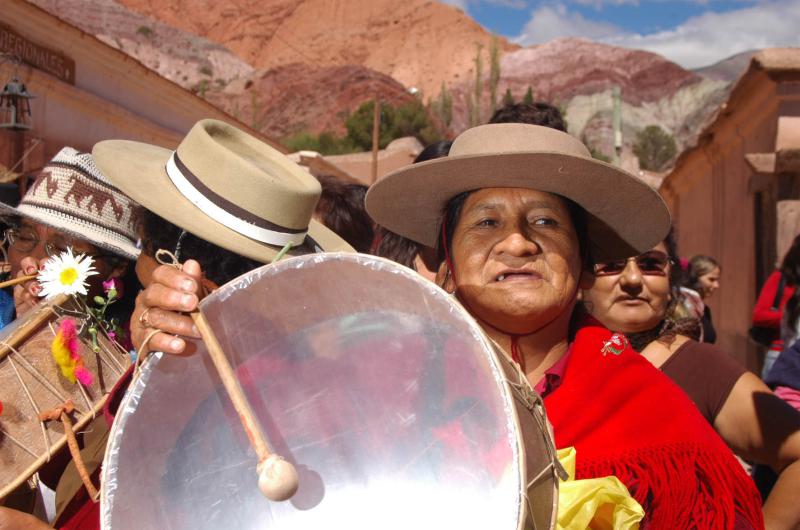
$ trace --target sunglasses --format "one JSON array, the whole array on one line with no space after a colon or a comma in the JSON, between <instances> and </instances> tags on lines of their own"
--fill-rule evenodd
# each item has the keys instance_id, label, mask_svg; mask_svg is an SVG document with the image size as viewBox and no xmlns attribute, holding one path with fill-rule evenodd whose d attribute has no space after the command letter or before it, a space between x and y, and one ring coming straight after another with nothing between
<instances>
[{"instance_id":1,"label":"sunglasses","mask_svg":"<svg viewBox=\"0 0 800 530\"><path fill-rule=\"evenodd\" d=\"M609 262L596 264L594 268L594 272L596 276L602 276L619 275L624 271L629 261L634 261L641 274L646 275L666 275L667 266L672 262L668 255L663 252L656 250L652 250L638 256Z\"/></svg>"}]
</instances>

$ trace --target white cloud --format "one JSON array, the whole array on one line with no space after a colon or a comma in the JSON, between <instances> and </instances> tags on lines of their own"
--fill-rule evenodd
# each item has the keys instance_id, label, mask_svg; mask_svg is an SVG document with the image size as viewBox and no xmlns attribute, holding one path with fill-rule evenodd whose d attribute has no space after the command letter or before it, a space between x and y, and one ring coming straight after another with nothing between
<instances>
[{"instance_id":1,"label":"white cloud","mask_svg":"<svg viewBox=\"0 0 800 530\"><path fill-rule=\"evenodd\" d=\"M560 37L573 36L583 37L625 47L648 50L659 54L687 68L694 68L710 64L742 51L769 47L800 46L800 33L797 28L800 17L800 0L774 0L760 2L756 5L721 13L709 12L690 18L673 29L647 34L639 34L626 32L611 24L587 19L579 13L569 10L562 4L541 7L534 10L529 21L519 36L514 39L521 44L534 44ZM593 0L575 0L586 2Z\"/></svg>"},{"instance_id":2,"label":"white cloud","mask_svg":"<svg viewBox=\"0 0 800 530\"><path fill-rule=\"evenodd\" d=\"M466 12L467 8L467 6L470 2L470 0L440 0L443 2L441 3L452 5L461 9Z\"/></svg>"},{"instance_id":3,"label":"white cloud","mask_svg":"<svg viewBox=\"0 0 800 530\"><path fill-rule=\"evenodd\" d=\"M618 6L623 5L630 5L639 6L639 0L572 0L573 3L580 5L586 6L590 6L597 10L601 9L606 5Z\"/></svg>"},{"instance_id":4,"label":"white cloud","mask_svg":"<svg viewBox=\"0 0 800 530\"><path fill-rule=\"evenodd\" d=\"M797 29L800 18L800 0L786 0L762 3L758 5L723 13L709 12L689 19L672 30L663 31L647 35L622 35L606 40L612 44L643 49L658 53L688 68L704 66L746 50L770 47L800 46L800 34Z\"/></svg>"},{"instance_id":5,"label":"white cloud","mask_svg":"<svg viewBox=\"0 0 800 530\"><path fill-rule=\"evenodd\" d=\"M517 9L523 9L527 8L527 4L525 0L439 0L443 3L455 6L461 8L466 13L468 6L483 3L495 6L506 7Z\"/></svg>"},{"instance_id":6,"label":"white cloud","mask_svg":"<svg viewBox=\"0 0 800 530\"><path fill-rule=\"evenodd\" d=\"M569 11L565 5L561 4L543 5L535 9L522 31L514 40L522 44L532 44L544 42L561 37L583 37L596 40L610 38L619 34L622 30L615 25L604 22L598 22L587 19L577 12Z\"/></svg>"}]
</instances>

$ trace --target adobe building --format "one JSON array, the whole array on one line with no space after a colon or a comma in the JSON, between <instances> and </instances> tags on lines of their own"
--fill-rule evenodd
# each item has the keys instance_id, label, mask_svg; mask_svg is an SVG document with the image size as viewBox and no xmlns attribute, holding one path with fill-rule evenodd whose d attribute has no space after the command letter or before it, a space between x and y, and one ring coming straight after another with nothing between
<instances>
[{"instance_id":1,"label":"adobe building","mask_svg":"<svg viewBox=\"0 0 800 530\"><path fill-rule=\"evenodd\" d=\"M760 367L755 345L748 340L752 309L761 286L800 229L800 82L800 48L763 50L755 56L712 122L702 133L696 146L682 153L672 171L665 178L659 189L673 213L680 254L687 258L699 253L711 255L722 264L721 287L708 302L718 334L718 344L755 371Z\"/></svg>"},{"instance_id":2,"label":"adobe building","mask_svg":"<svg viewBox=\"0 0 800 530\"><path fill-rule=\"evenodd\" d=\"M337 155L322 155L314 151L300 151L288 156L316 176L322 175L333 176L344 182L369 186L372 182L373 155L371 151ZM393 140L385 148L377 152L377 159L376 178L379 179L400 168L411 164L414 160L423 150L422 144L414 137L404 137Z\"/></svg>"},{"instance_id":3,"label":"adobe building","mask_svg":"<svg viewBox=\"0 0 800 530\"><path fill-rule=\"evenodd\" d=\"M251 129L184 88L162 77L133 58L34 5L22 0L2 0L0 21L0 90L16 74L34 98L30 100L31 121L29 130L0 129L0 165L19 173L35 172L66 144L88 152L94 143L104 139L116 138L136 140L174 148L197 119L215 118L234 124L285 152L283 147ZM15 67L12 59L17 56L22 62Z\"/></svg>"}]
</instances>

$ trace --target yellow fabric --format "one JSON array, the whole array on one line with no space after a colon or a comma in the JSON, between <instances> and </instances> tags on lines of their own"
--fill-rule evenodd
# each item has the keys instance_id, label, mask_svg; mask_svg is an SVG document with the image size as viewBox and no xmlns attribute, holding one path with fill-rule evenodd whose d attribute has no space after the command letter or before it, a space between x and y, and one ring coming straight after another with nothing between
<instances>
[{"instance_id":1,"label":"yellow fabric","mask_svg":"<svg viewBox=\"0 0 800 530\"><path fill-rule=\"evenodd\" d=\"M635 530L639 528L639 523L644 516L644 511L637 501L630 495L625 485L613 476L591 479L574 480L575 472L576 451L573 446L557 451L558 459L569 474L568 480L560 482L558 505L557 529L564 530L590 529L595 530Z\"/></svg>"}]
</instances>

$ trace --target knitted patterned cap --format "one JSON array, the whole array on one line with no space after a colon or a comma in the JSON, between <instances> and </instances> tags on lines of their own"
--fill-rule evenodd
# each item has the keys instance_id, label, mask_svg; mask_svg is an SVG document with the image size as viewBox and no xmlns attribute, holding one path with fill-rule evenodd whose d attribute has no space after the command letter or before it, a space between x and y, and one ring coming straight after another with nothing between
<instances>
[{"instance_id":1,"label":"knitted patterned cap","mask_svg":"<svg viewBox=\"0 0 800 530\"><path fill-rule=\"evenodd\" d=\"M0 202L0 215L20 215L62 231L118 255L135 260L138 253L134 220L137 204L111 184L101 173L90 154L81 153L70 147L65 147L45 166L16 209Z\"/></svg>"}]
</instances>

